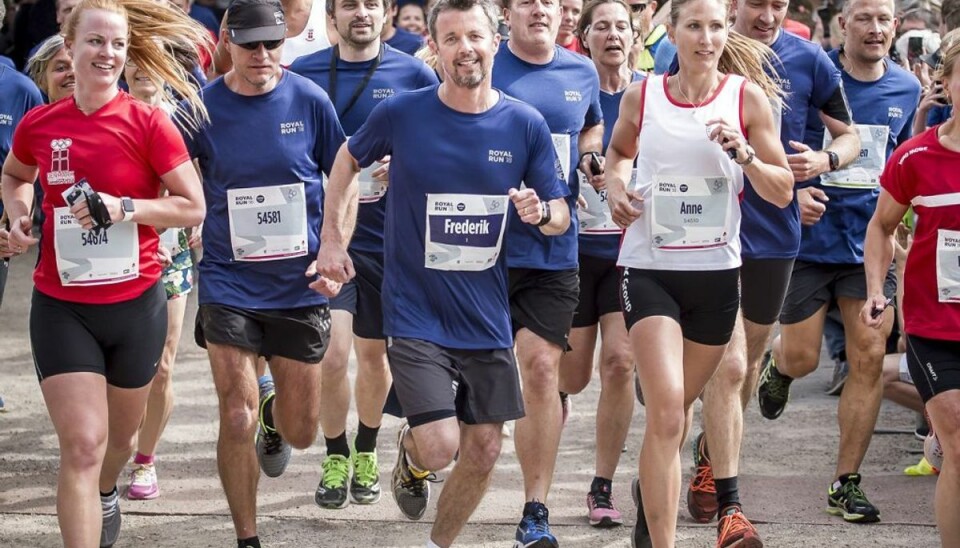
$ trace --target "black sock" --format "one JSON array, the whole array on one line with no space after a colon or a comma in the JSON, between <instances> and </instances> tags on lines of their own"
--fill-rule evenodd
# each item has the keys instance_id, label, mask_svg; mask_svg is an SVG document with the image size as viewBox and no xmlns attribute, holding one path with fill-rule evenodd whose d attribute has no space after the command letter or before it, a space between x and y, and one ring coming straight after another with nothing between
<instances>
[{"instance_id":1,"label":"black sock","mask_svg":"<svg viewBox=\"0 0 960 548\"><path fill-rule=\"evenodd\" d=\"M377 438L380 427L370 427L366 425L361 421L358 421L358 428L357 435L355 439L355 448L357 452L368 453L372 453L376 451Z\"/></svg>"},{"instance_id":2,"label":"black sock","mask_svg":"<svg viewBox=\"0 0 960 548\"><path fill-rule=\"evenodd\" d=\"M590 492L596 492L601 491L603 487L606 487L605 491L608 493L612 493L612 480L604 478L599 476L595 476L591 484Z\"/></svg>"},{"instance_id":3,"label":"black sock","mask_svg":"<svg viewBox=\"0 0 960 548\"><path fill-rule=\"evenodd\" d=\"M272 397L264 403L263 408L262 415L264 424L272 429L275 429L274 418L272 414L272 409L274 401L276 396Z\"/></svg>"},{"instance_id":4,"label":"black sock","mask_svg":"<svg viewBox=\"0 0 960 548\"><path fill-rule=\"evenodd\" d=\"M544 513L547 513L548 511L547 507L538 500L534 499L534 501L526 502L523 509L523 515L525 516L533 514L542 508Z\"/></svg>"},{"instance_id":5,"label":"black sock","mask_svg":"<svg viewBox=\"0 0 960 548\"><path fill-rule=\"evenodd\" d=\"M329 438L325 437L325 441L328 455L340 455L349 458L350 456L350 450L345 431L335 438Z\"/></svg>"},{"instance_id":6,"label":"black sock","mask_svg":"<svg viewBox=\"0 0 960 548\"><path fill-rule=\"evenodd\" d=\"M238 548L262 548L259 540L258 536L254 536L249 538L243 539L238 539L237 544Z\"/></svg>"},{"instance_id":7,"label":"black sock","mask_svg":"<svg viewBox=\"0 0 960 548\"><path fill-rule=\"evenodd\" d=\"M118 493L118 490L116 486L108 493L100 492L100 496L103 498L109 497L114 495Z\"/></svg>"},{"instance_id":8,"label":"black sock","mask_svg":"<svg viewBox=\"0 0 960 548\"><path fill-rule=\"evenodd\" d=\"M730 508L735 506L739 509L741 507L738 489L738 479L735 475L734 477L721 479L715 479L716 494L718 503L718 517L725 515Z\"/></svg>"},{"instance_id":9,"label":"black sock","mask_svg":"<svg viewBox=\"0 0 960 548\"><path fill-rule=\"evenodd\" d=\"M841 486L845 484L853 478L857 478L858 479L857 483L859 483L859 473L852 473L850 474L845 474L838 477L838 480Z\"/></svg>"}]
</instances>

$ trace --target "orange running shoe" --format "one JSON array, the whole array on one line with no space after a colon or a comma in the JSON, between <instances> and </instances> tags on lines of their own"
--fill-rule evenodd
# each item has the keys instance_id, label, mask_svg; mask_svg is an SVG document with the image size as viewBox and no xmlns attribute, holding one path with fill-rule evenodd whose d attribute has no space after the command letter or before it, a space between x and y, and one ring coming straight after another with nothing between
<instances>
[{"instance_id":1,"label":"orange running shoe","mask_svg":"<svg viewBox=\"0 0 960 548\"><path fill-rule=\"evenodd\" d=\"M763 548L763 543L758 532L755 527L738 508L734 507L727 514L720 518L718 525L718 537L716 547L719 548L737 547L738 548Z\"/></svg>"},{"instance_id":2,"label":"orange running shoe","mask_svg":"<svg viewBox=\"0 0 960 548\"><path fill-rule=\"evenodd\" d=\"M704 433L700 433L694 443L694 461L697 471L690 481L687 493L687 502L688 510L693 519L699 523L708 523L714 519L718 511L718 504L716 496L716 489L710 461L706 454Z\"/></svg>"}]
</instances>

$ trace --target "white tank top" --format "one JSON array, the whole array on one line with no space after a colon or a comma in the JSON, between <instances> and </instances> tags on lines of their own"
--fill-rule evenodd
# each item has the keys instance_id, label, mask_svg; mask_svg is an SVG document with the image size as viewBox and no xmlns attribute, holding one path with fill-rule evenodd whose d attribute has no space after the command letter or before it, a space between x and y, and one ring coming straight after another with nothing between
<instances>
[{"instance_id":1,"label":"white tank top","mask_svg":"<svg viewBox=\"0 0 960 548\"><path fill-rule=\"evenodd\" d=\"M729 269L740 266L740 212L739 201L743 188L743 170L726 155L718 143L709 140L706 125L707 120L722 118L744 133L741 108L745 79L735 75L725 76L713 97L700 107L681 102L668 94L666 77L650 76L645 82L644 103L641 116L637 170L637 189L644 198L643 214L626 229L617 265L639 269L704 271Z\"/></svg>"},{"instance_id":2,"label":"white tank top","mask_svg":"<svg viewBox=\"0 0 960 548\"><path fill-rule=\"evenodd\" d=\"M306 25L301 33L294 37L287 37L284 44L281 59L281 65L288 67L298 58L330 47L331 44L327 35L327 26L324 0L313 0Z\"/></svg>"}]
</instances>

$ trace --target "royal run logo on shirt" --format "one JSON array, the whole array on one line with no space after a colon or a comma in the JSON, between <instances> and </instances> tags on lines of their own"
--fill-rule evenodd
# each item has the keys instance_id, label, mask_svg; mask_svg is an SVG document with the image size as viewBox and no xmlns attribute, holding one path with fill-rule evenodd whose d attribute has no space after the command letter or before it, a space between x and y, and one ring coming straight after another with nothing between
<instances>
[{"instance_id":1,"label":"royal run logo on shirt","mask_svg":"<svg viewBox=\"0 0 960 548\"><path fill-rule=\"evenodd\" d=\"M51 164L49 173L47 175L47 183L50 185L71 185L75 183L75 177L74 172L70 170L69 155L69 148L72 144L72 139L68 138L59 138L51 141Z\"/></svg>"},{"instance_id":2,"label":"royal run logo on shirt","mask_svg":"<svg viewBox=\"0 0 960 548\"><path fill-rule=\"evenodd\" d=\"M488 162L492 163L505 164L512 164L513 161L512 156L512 152L508 150L498 150L490 149L488 152Z\"/></svg>"},{"instance_id":3,"label":"royal run logo on shirt","mask_svg":"<svg viewBox=\"0 0 960 548\"><path fill-rule=\"evenodd\" d=\"M564 92L565 100L568 102L580 102L583 100L581 92L578 90L565 90Z\"/></svg>"},{"instance_id":4,"label":"royal run logo on shirt","mask_svg":"<svg viewBox=\"0 0 960 548\"><path fill-rule=\"evenodd\" d=\"M294 121L292 122L284 122L280 124L280 129L281 135L286 135L305 132L305 125L303 121Z\"/></svg>"},{"instance_id":5,"label":"royal run logo on shirt","mask_svg":"<svg viewBox=\"0 0 960 548\"><path fill-rule=\"evenodd\" d=\"M0 126L13 126L13 119L12 115L4 113L0 113Z\"/></svg>"},{"instance_id":6,"label":"royal run logo on shirt","mask_svg":"<svg viewBox=\"0 0 960 548\"><path fill-rule=\"evenodd\" d=\"M888 108L888 118L903 118L903 111L900 107L892 106Z\"/></svg>"},{"instance_id":7,"label":"royal run logo on shirt","mask_svg":"<svg viewBox=\"0 0 960 548\"><path fill-rule=\"evenodd\" d=\"M376 100L381 100L386 99L395 95L395 90L392 88L374 88L372 91L372 98Z\"/></svg>"}]
</instances>

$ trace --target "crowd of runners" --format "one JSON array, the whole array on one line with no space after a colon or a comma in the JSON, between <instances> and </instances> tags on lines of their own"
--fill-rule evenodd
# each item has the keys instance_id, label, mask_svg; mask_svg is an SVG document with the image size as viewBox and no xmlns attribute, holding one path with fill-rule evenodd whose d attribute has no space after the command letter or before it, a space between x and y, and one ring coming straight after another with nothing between
<instances>
[{"instance_id":1,"label":"crowd of runners","mask_svg":"<svg viewBox=\"0 0 960 548\"><path fill-rule=\"evenodd\" d=\"M821 5L795 0L508 0L436 0L425 5L387 0L234 0L226 6L144 0L40 0L20 6L13 23L51 29L46 35L14 28L13 59L0 56L0 148L3 215L0 236L0 298L10 261L38 246L29 325L36 374L60 447L56 513L65 547L113 546L121 534L121 501L160 497L159 442L174 407L173 371L189 293L197 286L199 309L192 327L196 343L207 350L219 404L217 467L240 548L258 548L257 480L284 474L294 449L306 449L322 434L327 453L317 466L315 502L326 511L381 501L380 429L384 412L402 417L397 460L382 478L403 516L418 521L430 505L432 484L444 481L427 547L450 547L484 497L505 439L512 438L521 470L514 547L551 548L565 543L549 529L549 495L564 426L573 403L599 369L594 479L583 487L590 526L635 525L628 534L634 547L673 547L681 499L694 521L717 524L717 547L763 547L737 487L745 410L755 399L766 420L787 412L791 384L817 369L823 340L837 365L828 393L839 394L835 474L823 478L825 511L855 524L881 520L861 471L883 397L916 411L927 454L908 474L939 474L934 504L942 544L960 547L960 206L960 125L950 106L960 93L960 1L849 0ZM643 443L633 484L613 487L636 402L646 407ZM684 484L679 455L690 438L697 470ZM356 358L356 383L349 384L350 355ZM352 400L359 422L347 424Z\"/></svg>"}]
</instances>

